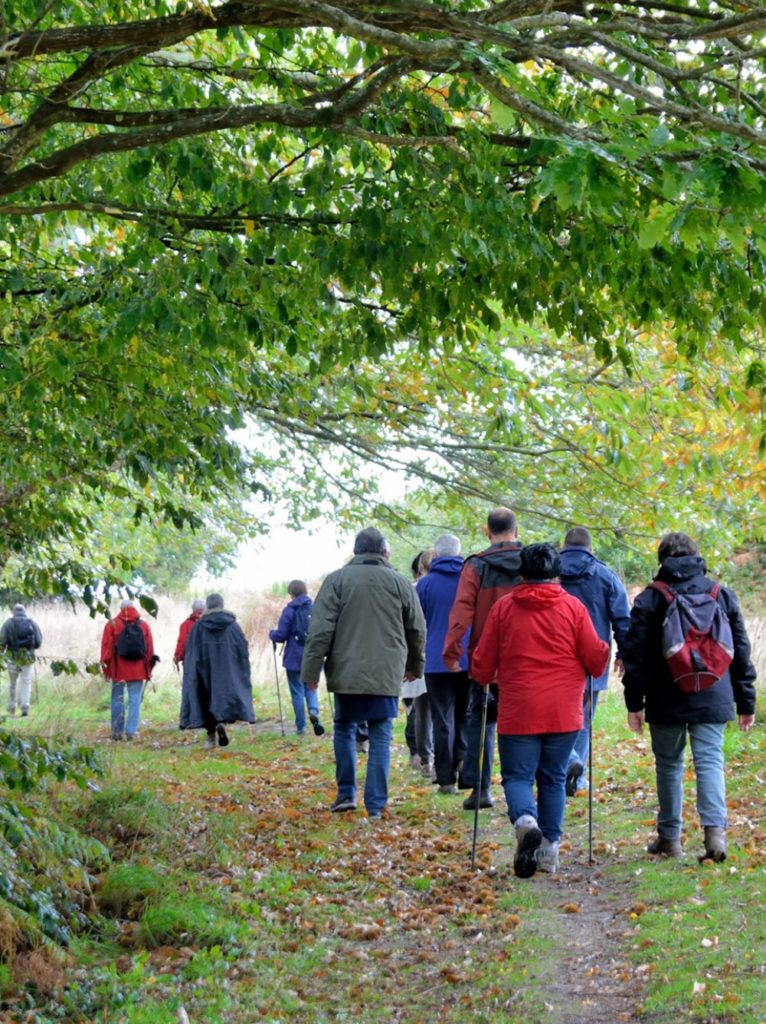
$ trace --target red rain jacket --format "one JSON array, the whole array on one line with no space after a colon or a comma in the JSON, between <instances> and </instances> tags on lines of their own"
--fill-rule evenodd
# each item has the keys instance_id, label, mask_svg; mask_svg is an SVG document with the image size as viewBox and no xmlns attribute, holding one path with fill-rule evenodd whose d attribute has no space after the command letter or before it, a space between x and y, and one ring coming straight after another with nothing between
<instances>
[{"instance_id":1,"label":"red rain jacket","mask_svg":"<svg viewBox=\"0 0 766 1024\"><path fill-rule=\"evenodd\" d=\"M151 677L154 651L152 634L149 625L141 618L137 609L128 607L121 610L115 618L106 623L102 636L101 649L101 661L104 676L114 682L131 682L147 680ZM125 660L117 655L117 639L126 621L138 620L145 639L146 652L144 659L133 661Z\"/></svg>"}]
</instances>

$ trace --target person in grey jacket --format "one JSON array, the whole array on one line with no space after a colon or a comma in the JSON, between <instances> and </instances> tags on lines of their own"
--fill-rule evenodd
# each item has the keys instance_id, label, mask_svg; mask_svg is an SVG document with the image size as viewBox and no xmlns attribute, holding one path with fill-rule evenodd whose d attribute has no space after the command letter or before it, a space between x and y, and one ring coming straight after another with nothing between
<instances>
[{"instance_id":1,"label":"person in grey jacket","mask_svg":"<svg viewBox=\"0 0 766 1024\"><path fill-rule=\"evenodd\" d=\"M42 642L42 633L36 622L27 616L25 606L19 603L13 606L12 616L5 621L0 629L0 644L6 655L6 664L9 675L9 689L8 714L15 715L17 697L22 716L27 716L30 708L32 677L35 658L34 651L40 647Z\"/></svg>"},{"instance_id":2,"label":"person in grey jacket","mask_svg":"<svg viewBox=\"0 0 766 1024\"><path fill-rule=\"evenodd\" d=\"M328 575L322 584L315 601L300 674L308 687L316 688L323 667L328 689L335 697L334 731L337 795L330 809L335 813L356 810L356 723L366 721L369 729L369 752L363 802L370 818L379 818L387 805L392 725L396 716L402 680L419 678L424 670L425 620L412 585L388 564L389 549L384 535L374 527L368 527L356 535L353 558L346 566Z\"/></svg>"}]
</instances>

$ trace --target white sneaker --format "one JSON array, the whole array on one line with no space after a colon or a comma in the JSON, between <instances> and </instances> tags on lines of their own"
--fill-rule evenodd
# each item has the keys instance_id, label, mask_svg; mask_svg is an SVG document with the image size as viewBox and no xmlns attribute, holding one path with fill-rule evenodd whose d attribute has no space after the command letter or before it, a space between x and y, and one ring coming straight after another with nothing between
<instances>
[{"instance_id":1,"label":"white sneaker","mask_svg":"<svg viewBox=\"0 0 766 1024\"><path fill-rule=\"evenodd\" d=\"M551 874L555 874L558 870L559 866L559 843L550 841L543 836L540 846L535 852L535 857L538 870Z\"/></svg>"}]
</instances>

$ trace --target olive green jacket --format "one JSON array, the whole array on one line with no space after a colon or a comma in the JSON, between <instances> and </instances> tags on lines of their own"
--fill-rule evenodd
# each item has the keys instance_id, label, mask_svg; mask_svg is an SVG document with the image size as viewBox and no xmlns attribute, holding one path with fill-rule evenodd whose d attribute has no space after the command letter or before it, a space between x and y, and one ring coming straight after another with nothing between
<instances>
[{"instance_id":1,"label":"olive green jacket","mask_svg":"<svg viewBox=\"0 0 766 1024\"><path fill-rule=\"evenodd\" d=\"M315 600L301 667L301 679L308 684L316 684L324 666L328 690L334 693L399 696L404 672L408 671L419 677L423 672L426 627L421 607L413 586L400 574L391 568L380 554L363 554L354 557L347 565L326 577Z\"/></svg>"}]
</instances>

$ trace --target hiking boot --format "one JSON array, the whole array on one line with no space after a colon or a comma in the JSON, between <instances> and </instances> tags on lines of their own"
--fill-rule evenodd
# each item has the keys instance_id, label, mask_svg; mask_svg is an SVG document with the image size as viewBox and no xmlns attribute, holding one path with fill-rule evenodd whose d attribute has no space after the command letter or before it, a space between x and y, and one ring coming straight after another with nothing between
<instances>
[{"instance_id":1,"label":"hiking boot","mask_svg":"<svg viewBox=\"0 0 766 1024\"><path fill-rule=\"evenodd\" d=\"M476 802L478 798L478 802L479 809L490 808L494 806L494 802L489 791L473 789L469 796L463 802L463 809L468 811L472 810L476 810Z\"/></svg>"},{"instance_id":2,"label":"hiking boot","mask_svg":"<svg viewBox=\"0 0 766 1024\"><path fill-rule=\"evenodd\" d=\"M342 797L338 796L330 807L330 811L334 813L339 813L356 810L357 805L355 799L348 797Z\"/></svg>"},{"instance_id":3,"label":"hiking boot","mask_svg":"<svg viewBox=\"0 0 766 1024\"><path fill-rule=\"evenodd\" d=\"M411 768L420 769L421 765L421 761L419 755L416 753L411 753L409 757L409 765Z\"/></svg>"},{"instance_id":4,"label":"hiking boot","mask_svg":"<svg viewBox=\"0 0 766 1024\"><path fill-rule=\"evenodd\" d=\"M15 705L11 704L9 704L7 710L9 715L11 715L11 716L15 714L16 709Z\"/></svg>"},{"instance_id":5,"label":"hiking boot","mask_svg":"<svg viewBox=\"0 0 766 1024\"><path fill-rule=\"evenodd\" d=\"M577 784L583 772L583 764L577 761L573 761L567 767L565 787L566 795L570 797L574 796L577 791Z\"/></svg>"},{"instance_id":6,"label":"hiking boot","mask_svg":"<svg viewBox=\"0 0 766 1024\"><path fill-rule=\"evenodd\" d=\"M514 824L517 841L517 846L513 862L515 876L521 878L528 878L533 876L537 869L536 852L542 843L543 837L535 818L530 815L521 815Z\"/></svg>"},{"instance_id":7,"label":"hiking boot","mask_svg":"<svg viewBox=\"0 0 766 1024\"><path fill-rule=\"evenodd\" d=\"M670 857L679 858L683 856L683 850L679 839L672 839L658 835L651 840L647 846L647 852L653 855L665 856Z\"/></svg>"},{"instance_id":8,"label":"hiking boot","mask_svg":"<svg viewBox=\"0 0 766 1024\"><path fill-rule=\"evenodd\" d=\"M111 738L114 741L123 741L124 737L125 736L121 733L112 733Z\"/></svg>"},{"instance_id":9,"label":"hiking boot","mask_svg":"<svg viewBox=\"0 0 766 1024\"><path fill-rule=\"evenodd\" d=\"M212 750L216 748L218 744L217 736L214 730L213 732L209 732L208 731L204 749L207 750Z\"/></svg>"},{"instance_id":10,"label":"hiking boot","mask_svg":"<svg viewBox=\"0 0 766 1024\"><path fill-rule=\"evenodd\" d=\"M319 718L317 714L309 714L309 719L312 725L315 736L322 736L325 732L325 728L321 723Z\"/></svg>"},{"instance_id":11,"label":"hiking boot","mask_svg":"<svg viewBox=\"0 0 766 1024\"><path fill-rule=\"evenodd\" d=\"M126 741L132 742L136 740L138 734L130 734L126 733L124 737Z\"/></svg>"},{"instance_id":12,"label":"hiking boot","mask_svg":"<svg viewBox=\"0 0 766 1024\"><path fill-rule=\"evenodd\" d=\"M219 724L216 726L216 730L218 738L218 744L221 748L228 746L230 741L225 729L224 725Z\"/></svg>"},{"instance_id":13,"label":"hiking boot","mask_svg":"<svg viewBox=\"0 0 766 1024\"><path fill-rule=\"evenodd\" d=\"M458 791L456 786L453 782L452 784L439 784L437 792L442 795L455 795Z\"/></svg>"},{"instance_id":14,"label":"hiking boot","mask_svg":"<svg viewBox=\"0 0 766 1024\"><path fill-rule=\"evenodd\" d=\"M356 741L356 747L357 753L362 754L368 754L369 750L369 740Z\"/></svg>"},{"instance_id":15,"label":"hiking boot","mask_svg":"<svg viewBox=\"0 0 766 1024\"><path fill-rule=\"evenodd\" d=\"M30 712L29 706L22 706L21 709L21 716L26 718L29 714L29 710Z\"/></svg>"},{"instance_id":16,"label":"hiking boot","mask_svg":"<svg viewBox=\"0 0 766 1024\"><path fill-rule=\"evenodd\" d=\"M540 845L535 853L535 857L538 870L551 874L555 874L558 870L559 866L559 843L551 841L543 837Z\"/></svg>"},{"instance_id":17,"label":"hiking boot","mask_svg":"<svg viewBox=\"0 0 766 1024\"><path fill-rule=\"evenodd\" d=\"M698 858L700 861L708 859L718 863L725 861L727 857L726 830L721 827L704 826L704 854Z\"/></svg>"},{"instance_id":18,"label":"hiking boot","mask_svg":"<svg viewBox=\"0 0 766 1024\"><path fill-rule=\"evenodd\" d=\"M433 763L430 761L420 763L420 771L424 778L431 782L435 781L436 778Z\"/></svg>"}]
</instances>

